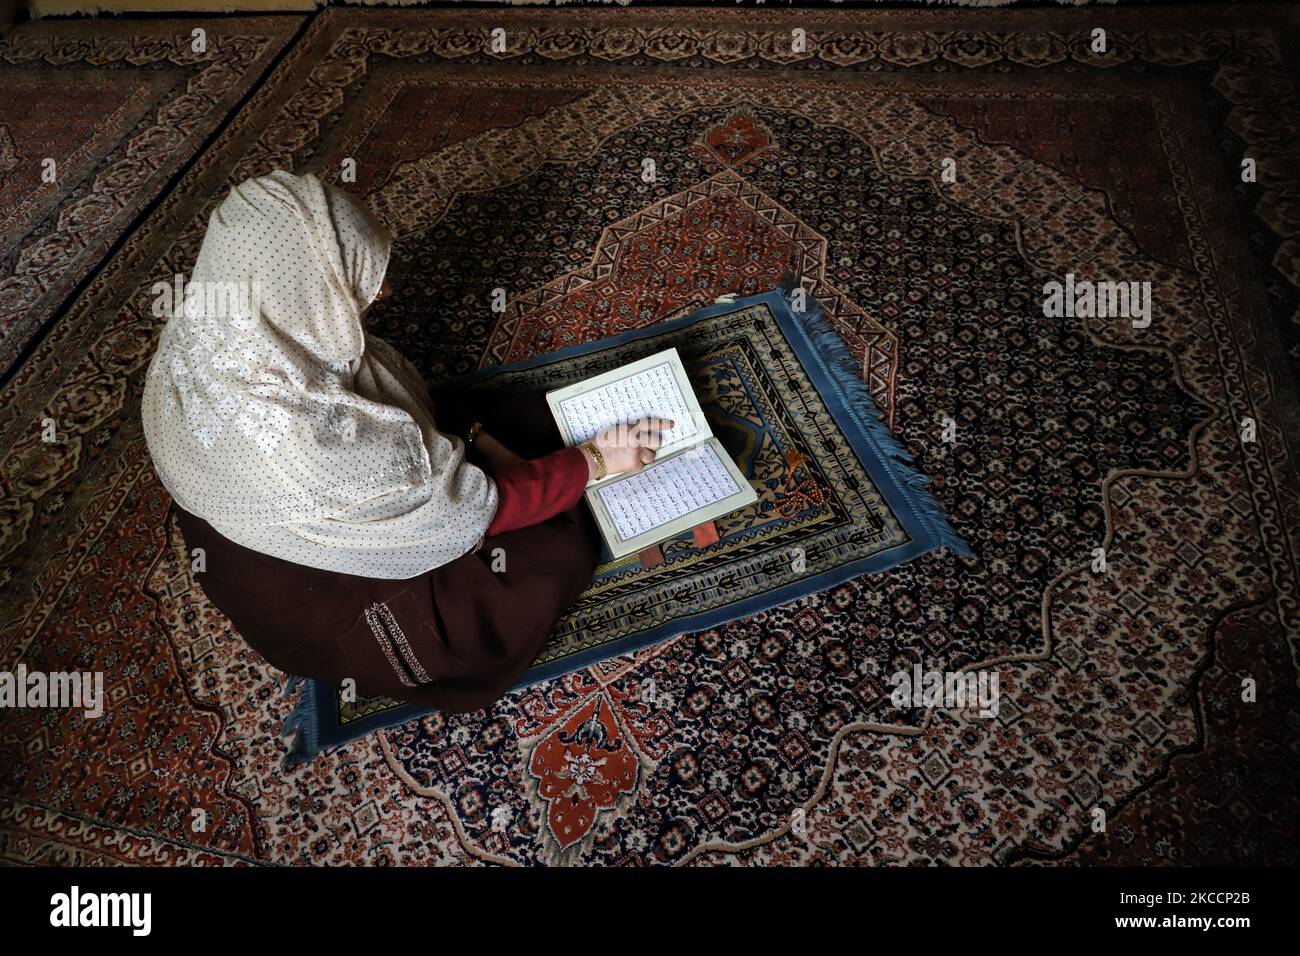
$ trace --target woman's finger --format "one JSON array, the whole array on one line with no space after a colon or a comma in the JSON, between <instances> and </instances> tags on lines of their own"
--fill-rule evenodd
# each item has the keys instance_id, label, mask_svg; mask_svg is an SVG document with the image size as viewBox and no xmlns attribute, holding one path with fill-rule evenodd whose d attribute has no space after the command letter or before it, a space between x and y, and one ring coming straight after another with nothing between
<instances>
[{"instance_id":1,"label":"woman's finger","mask_svg":"<svg viewBox=\"0 0 1300 956\"><path fill-rule=\"evenodd\" d=\"M643 465L647 465L653 462L656 456L655 452L652 448L643 446L639 451L640 460Z\"/></svg>"},{"instance_id":2,"label":"woman's finger","mask_svg":"<svg viewBox=\"0 0 1300 956\"><path fill-rule=\"evenodd\" d=\"M657 448L662 440L662 432L669 430L676 424L672 420L654 417L646 417L633 423L632 430L632 437L634 441Z\"/></svg>"}]
</instances>

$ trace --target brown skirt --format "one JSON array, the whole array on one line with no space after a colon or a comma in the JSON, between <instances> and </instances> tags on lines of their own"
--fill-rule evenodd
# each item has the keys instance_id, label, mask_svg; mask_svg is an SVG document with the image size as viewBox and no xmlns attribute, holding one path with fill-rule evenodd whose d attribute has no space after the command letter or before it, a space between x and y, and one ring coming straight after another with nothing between
<instances>
[{"instance_id":1,"label":"brown skirt","mask_svg":"<svg viewBox=\"0 0 1300 956\"><path fill-rule=\"evenodd\" d=\"M206 522L176 506L178 522L189 549L204 548L206 570L195 574L206 595L230 620L250 646L275 667L293 675L319 679L339 687L350 678L360 696L386 696L455 713L489 706L513 686L537 657L561 615L589 583L599 554L598 534L584 504L537 525L486 538L480 550L407 580L381 580L313 569L247 549L223 537ZM529 458L559 447L559 438L541 396L512 397L480 392L464 393L434 392L439 428L450 434L463 434L463 425L477 418L510 449ZM504 557L504 570L492 568L498 554Z\"/></svg>"}]
</instances>

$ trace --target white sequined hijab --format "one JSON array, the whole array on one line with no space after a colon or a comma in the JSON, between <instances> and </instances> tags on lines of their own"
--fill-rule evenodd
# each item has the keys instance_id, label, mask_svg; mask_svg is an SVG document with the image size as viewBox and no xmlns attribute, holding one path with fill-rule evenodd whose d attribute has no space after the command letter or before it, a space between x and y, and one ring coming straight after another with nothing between
<instances>
[{"instance_id":1,"label":"white sequined hijab","mask_svg":"<svg viewBox=\"0 0 1300 956\"><path fill-rule=\"evenodd\" d=\"M481 539L497 507L496 488L481 470L463 461L463 445L436 432L425 384L413 367L383 341L362 331L361 315L382 286L391 248L391 237L363 205L344 191L324 185L314 176L276 172L240 183L214 211L184 297L165 326L148 372L141 408L145 432L156 471L176 502L237 543L299 564L368 577L409 578L466 554Z\"/></svg>"}]
</instances>

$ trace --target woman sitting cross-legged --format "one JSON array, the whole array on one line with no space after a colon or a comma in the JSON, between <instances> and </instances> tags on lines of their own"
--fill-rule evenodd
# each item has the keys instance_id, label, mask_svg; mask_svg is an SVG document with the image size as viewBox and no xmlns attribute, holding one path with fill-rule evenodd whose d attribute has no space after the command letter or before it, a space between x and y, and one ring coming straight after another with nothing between
<instances>
[{"instance_id":1,"label":"woman sitting cross-legged","mask_svg":"<svg viewBox=\"0 0 1300 956\"><path fill-rule=\"evenodd\" d=\"M589 479L649 464L669 422L649 419L610 430L579 447L563 449L542 397L428 390L413 366L363 326L363 312L384 293L392 239L360 201L316 179L279 171L238 185L212 213L181 311L168 320L148 372L141 409L155 470L176 503L178 522L189 549L203 552L195 575L209 598L267 661L286 672L339 685L351 678L361 696L384 695L453 712L484 708L508 690L534 661L559 617L589 583L600 550L594 523L578 504Z\"/></svg>"}]
</instances>

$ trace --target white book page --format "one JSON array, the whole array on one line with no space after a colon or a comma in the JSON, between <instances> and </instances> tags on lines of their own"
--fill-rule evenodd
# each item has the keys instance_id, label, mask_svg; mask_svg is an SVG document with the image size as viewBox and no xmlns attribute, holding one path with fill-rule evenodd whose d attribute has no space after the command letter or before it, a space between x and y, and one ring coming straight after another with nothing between
<instances>
[{"instance_id":1,"label":"white book page","mask_svg":"<svg viewBox=\"0 0 1300 956\"><path fill-rule=\"evenodd\" d=\"M646 470L601 487L597 491L621 540L626 541L736 494L741 490L711 444L703 444L655 464Z\"/></svg>"},{"instance_id":2,"label":"white book page","mask_svg":"<svg viewBox=\"0 0 1300 956\"><path fill-rule=\"evenodd\" d=\"M674 420L674 427L663 434L662 445L667 446L692 437L698 432L690 404L680 389L670 362L665 361L636 373L558 402L559 412L563 417L574 445L579 444L592 438L610 426L628 423L650 416Z\"/></svg>"}]
</instances>

